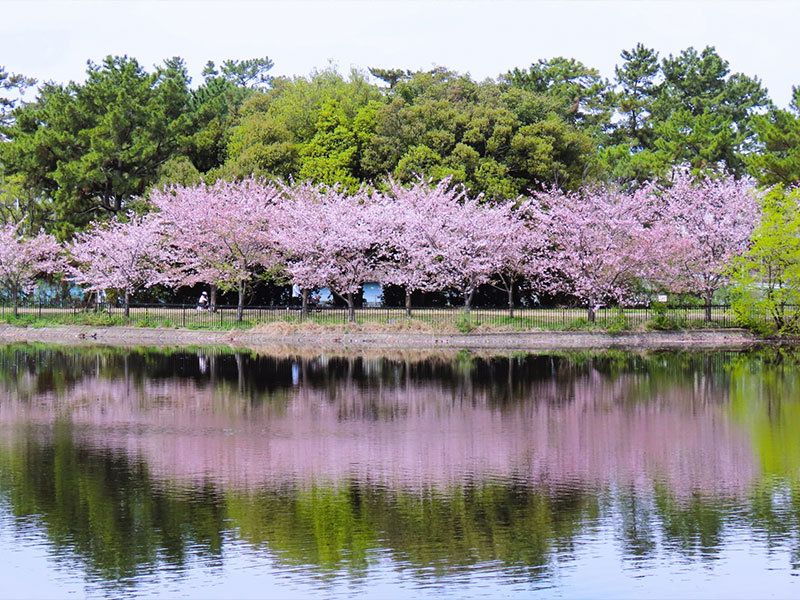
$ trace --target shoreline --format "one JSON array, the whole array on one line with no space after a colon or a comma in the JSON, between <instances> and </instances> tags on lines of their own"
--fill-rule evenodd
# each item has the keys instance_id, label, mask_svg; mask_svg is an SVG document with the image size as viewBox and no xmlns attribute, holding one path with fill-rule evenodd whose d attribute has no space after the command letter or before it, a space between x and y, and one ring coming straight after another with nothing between
<instances>
[{"instance_id":1,"label":"shoreline","mask_svg":"<svg viewBox=\"0 0 800 600\"><path fill-rule=\"evenodd\" d=\"M236 348L258 348L274 346L324 349L328 350L357 349L453 349L513 351L536 350L627 349L743 349L770 342L742 329L673 331L665 332L625 332L617 334L587 332L543 331L521 332L485 332L465 334L418 332L355 332L303 331L291 332L236 330L228 331L118 327L62 326L35 328L0 325L0 343L39 342L75 345L151 346L155 347L206 346L226 346Z\"/></svg>"}]
</instances>

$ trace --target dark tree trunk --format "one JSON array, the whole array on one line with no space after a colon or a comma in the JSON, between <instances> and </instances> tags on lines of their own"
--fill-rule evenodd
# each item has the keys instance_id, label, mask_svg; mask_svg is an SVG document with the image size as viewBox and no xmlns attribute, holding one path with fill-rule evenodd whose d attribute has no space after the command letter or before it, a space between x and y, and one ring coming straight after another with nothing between
<instances>
[{"instance_id":1,"label":"dark tree trunk","mask_svg":"<svg viewBox=\"0 0 800 600\"><path fill-rule=\"evenodd\" d=\"M352 293L348 292L346 295L346 300L348 308L349 316L349 322L355 322L355 314L354 297Z\"/></svg>"},{"instance_id":2,"label":"dark tree trunk","mask_svg":"<svg viewBox=\"0 0 800 600\"><path fill-rule=\"evenodd\" d=\"M464 309L466 314L470 314L471 307L471 303L474 295L474 288L464 292Z\"/></svg>"},{"instance_id":3,"label":"dark tree trunk","mask_svg":"<svg viewBox=\"0 0 800 600\"><path fill-rule=\"evenodd\" d=\"M308 314L308 309L309 289L301 289L301 313L302 317L306 317Z\"/></svg>"},{"instance_id":4,"label":"dark tree trunk","mask_svg":"<svg viewBox=\"0 0 800 600\"><path fill-rule=\"evenodd\" d=\"M210 297L209 308L208 306L209 311L215 313L217 309L217 293L218 289L216 284L210 284Z\"/></svg>"},{"instance_id":5,"label":"dark tree trunk","mask_svg":"<svg viewBox=\"0 0 800 600\"><path fill-rule=\"evenodd\" d=\"M507 287L508 301L509 317L513 319L514 317L514 300L513 298L514 284L512 283Z\"/></svg>"},{"instance_id":6,"label":"dark tree trunk","mask_svg":"<svg viewBox=\"0 0 800 600\"><path fill-rule=\"evenodd\" d=\"M405 315L407 318L411 318L411 307L412 293L409 288L405 288Z\"/></svg>"},{"instance_id":7,"label":"dark tree trunk","mask_svg":"<svg viewBox=\"0 0 800 600\"><path fill-rule=\"evenodd\" d=\"M711 322L712 318L712 314L711 310L713 298L713 292L707 292L705 296L705 318L706 322Z\"/></svg>"},{"instance_id":8,"label":"dark tree trunk","mask_svg":"<svg viewBox=\"0 0 800 600\"><path fill-rule=\"evenodd\" d=\"M589 322L594 323L596 322L596 306L592 304L590 304L588 308L588 318Z\"/></svg>"},{"instance_id":9,"label":"dark tree trunk","mask_svg":"<svg viewBox=\"0 0 800 600\"><path fill-rule=\"evenodd\" d=\"M130 314L130 293L126 288L124 296L124 316L126 320L129 318Z\"/></svg>"},{"instance_id":10,"label":"dark tree trunk","mask_svg":"<svg viewBox=\"0 0 800 600\"><path fill-rule=\"evenodd\" d=\"M15 286L12 290L13 313L15 318L18 317L18 310L19 306L18 295L18 291L16 287Z\"/></svg>"},{"instance_id":11,"label":"dark tree trunk","mask_svg":"<svg viewBox=\"0 0 800 600\"><path fill-rule=\"evenodd\" d=\"M237 322L242 322L243 318L243 312L245 289L245 282L240 280L238 288L238 294L237 317Z\"/></svg>"}]
</instances>

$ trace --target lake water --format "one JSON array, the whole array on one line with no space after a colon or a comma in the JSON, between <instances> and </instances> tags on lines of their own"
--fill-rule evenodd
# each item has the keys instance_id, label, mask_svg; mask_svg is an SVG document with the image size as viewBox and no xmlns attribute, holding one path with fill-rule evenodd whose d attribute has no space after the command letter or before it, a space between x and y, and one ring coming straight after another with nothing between
<instances>
[{"instance_id":1,"label":"lake water","mask_svg":"<svg viewBox=\"0 0 800 600\"><path fill-rule=\"evenodd\" d=\"M472 354L273 355L205 349L168 351L57 347L19 344L0 348L0 571L4 576L0 597L153 597L250 598L433 597L800 598L800 351L782 349L701 353L683 352L519 354L483 358Z\"/></svg>"}]
</instances>

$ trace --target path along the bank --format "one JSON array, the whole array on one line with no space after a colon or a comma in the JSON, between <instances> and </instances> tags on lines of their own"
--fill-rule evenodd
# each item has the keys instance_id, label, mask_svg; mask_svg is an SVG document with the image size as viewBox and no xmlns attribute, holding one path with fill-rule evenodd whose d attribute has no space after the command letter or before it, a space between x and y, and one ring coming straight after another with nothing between
<instances>
[{"instance_id":1,"label":"path along the bank","mask_svg":"<svg viewBox=\"0 0 800 600\"><path fill-rule=\"evenodd\" d=\"M23 341L68 344L99 344L125 346L212 346L219 345L247 348L256 348L280 345L333 350L367 348L406 349L464 349L508 351L622 348L640 349L724 349L747 348L763 341L743 329L670 331L666 332L626 332L615 334L588 332L503 332L459 334L420 332L299 331L287 332L244 330L227 331L120 327L59 326L40 328L29 328L0 325L0 342L10 343Z\"/></svg>"}]
</instances>

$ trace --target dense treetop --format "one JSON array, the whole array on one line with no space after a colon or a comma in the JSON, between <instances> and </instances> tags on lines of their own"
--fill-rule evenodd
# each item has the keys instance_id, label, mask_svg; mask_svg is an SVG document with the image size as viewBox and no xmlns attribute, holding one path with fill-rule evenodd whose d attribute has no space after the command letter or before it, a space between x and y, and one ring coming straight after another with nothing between
<instances>
[{"instance_id":1,"label":"dense treetop","mask_svg":"<svg viewBox=\"0 0 800 600\"><path fill-rule=\"evenodd\" d=\"M482 82L439 66L427 72L377 67L344 75L331 68L292 78L270 76L272 62L268 57L206 64L201 82L191 82L182 59L172 58L149 71L127 55L88 64L86 82L47 83L19 100L18 93L35 82L0 68L0 215L35 232L42 228L66 240L92 222L129 210L155 186L259 177L340 185L352 193L365 183L382 189L390 179L399 184L412 183L420 174L465 185L471 196L490 201L516 198L519 194L556 187L569 191L597 182L635 188L646 180L666 180L677 166L708 175L754 176L764 184L800 181L800 111L798 91L789 110L776 109L758 78L733 72L713 47L663 57L641 44L622 52L613 79L604 79L597 70L569 57L541 59Z\"/></svg>"}]
</instances>

